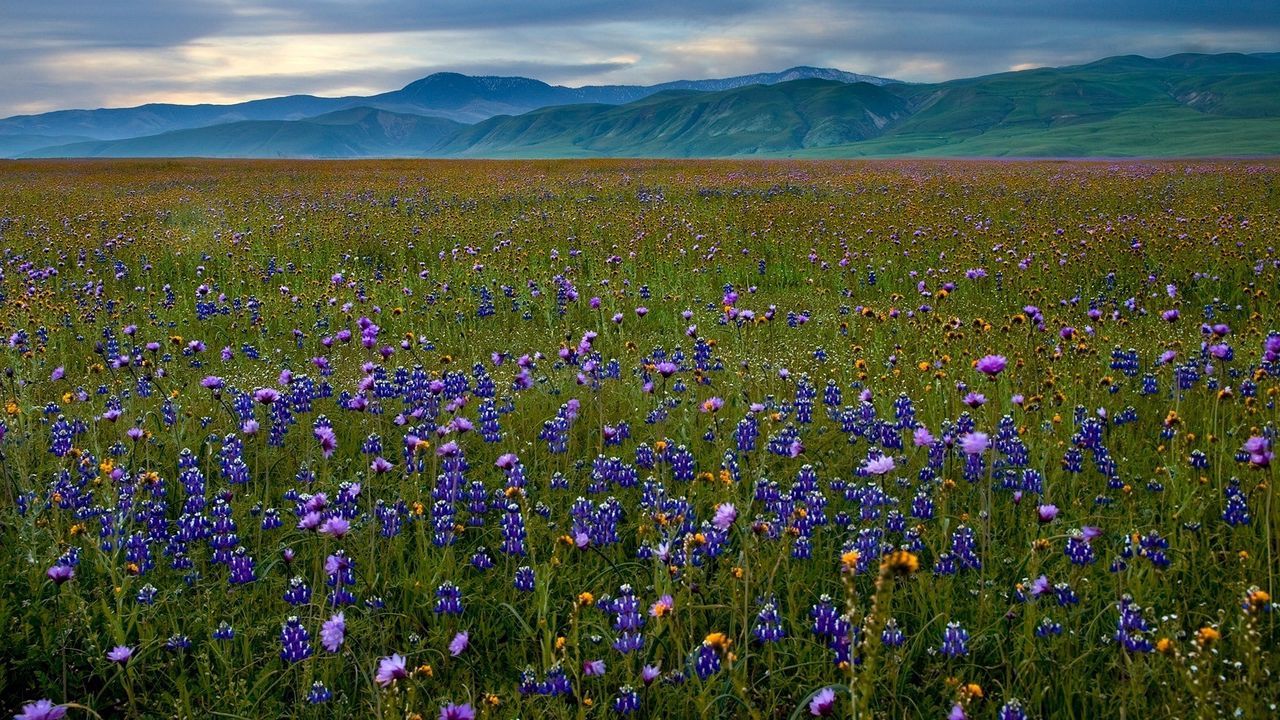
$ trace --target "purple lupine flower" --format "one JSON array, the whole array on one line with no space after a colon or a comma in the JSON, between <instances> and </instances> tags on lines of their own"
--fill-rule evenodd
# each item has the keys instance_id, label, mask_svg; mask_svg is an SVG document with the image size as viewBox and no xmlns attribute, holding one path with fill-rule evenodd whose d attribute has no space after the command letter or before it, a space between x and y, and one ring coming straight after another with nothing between
<instances>
[{"instance_id":1,"label":"purple lupine flower","mask_svg":"<svg viewBox=\"0 0 1280 720\"><path fill-rule=\"evenodd\" d=\"M282 626L280 638L282 647L280 654L281 658L287 663L295 663L310 657L313 652L310 642L310 635L297 616L289 616Z\"/></svg>"},{"instance_id":2,"label":"purple lupine flower","mask_svg":"<svg viewBox=\"0 0 1280 720\"><path fill-rule=\"evenodd\" d=\"M695 672L701 680L705 680L720 671L722 664L720 650L710 642L704 641L696 651L694 660Z\"/></svg>"},{"instance_id":3,"label":"purple lupine flower","mask_svg":"<svg viewBox=\"0 0 1280 720\"><path fill-rule=\"evenodd\" d=\"M957 622L953 621L948 623L944 631L944 638L940 651L945 655L952 657L968 655L967 643L969 639L969 633Z\"/></svg>"},{"instance_id":4,"label":"purple lupine flower","mask_svg":"<svg viewBox=\"0 0 1280 720\"><path fill-rule=\"evenodd\" d=\"M639 709L641 704L639 695L631 685L624 685L619 690L619 694L615 699L613 705L614 710L620 715L625 716L629 715Z\"/></svg>"},{"instance_id":5,"label":"purple lupine flower","mask_svg":"<svg viewBox=\"0 0 1280 720\"><path fill-rule=\"evenodd\" d=\"M454 583L446 581L439 586L436 592L437 600L434 610L437 614L458 615L462 614L464 608L461 601L461 591Z\"/></svg>"},{"instance_id":6,"label":"purple lupine flower","mask_svg":"<svg viewBox=\"0 0 1280 720\"><path fill-rule=\"evenodd\" d=\"M1016 699L1009 699L1000 709L997 716L999 720L1027 720L1027 714L1021 702Z\"/></svg>"},{"instance_id":7,"label":"purple lupine flower","mask_svg":"<svg viewBox=\"0 0 1280 720\"><path fill-rule=\"evenodd\" d=\"M312 685L307 697L310 704L316 705L325 703L332 699L332 692L326 687L322 681L317 680Z\"/></svg>"},{"instance_id":8,"label":"purple lupine flower","mask_svg":"<svg viewBox=\"0 0 1280 720\"><path fill-rule=\"evenodd\" d=\"M227 641L234 639L235 635L235 631L226 621L222 621L217 628L216 627L212 633L212 637L216 640Z\"/></svg>"}]
</instances>

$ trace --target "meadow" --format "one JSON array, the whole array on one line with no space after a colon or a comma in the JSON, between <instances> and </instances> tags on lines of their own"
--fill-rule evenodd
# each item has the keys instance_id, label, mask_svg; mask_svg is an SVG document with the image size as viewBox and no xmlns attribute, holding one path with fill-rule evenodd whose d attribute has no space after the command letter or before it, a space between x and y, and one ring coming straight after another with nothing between
<instances>
[{"instance_id":1,"label":"meadow","mask_svg":"<svg viewBox=\"0 0 1280 720\"><path fill-rule=\"evenodd\" d=\"M165 161L0 163L0 714L22 718L803 718L1275 718L1280 630L1272 608L1280 544L1273 457L1280 386L1280 163L1202 160L1157 162Z\"/></svg>"}]
</instances>

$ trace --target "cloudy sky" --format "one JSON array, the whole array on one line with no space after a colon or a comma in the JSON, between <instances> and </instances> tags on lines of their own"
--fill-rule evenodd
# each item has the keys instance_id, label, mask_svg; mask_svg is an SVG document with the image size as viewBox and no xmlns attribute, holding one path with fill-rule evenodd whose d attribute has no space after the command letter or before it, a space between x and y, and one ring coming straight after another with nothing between
<instances>
[{"instance_id":1,"label":"cloudy sky","mask_svg":"<svg viewBox=\"0 0 1280 720\"><path fill-rule=\"evenodd\" d=\"M1280 51L1280 0L656 0L612 2L569 0L0 0L0 116L73 107L129 106L149 102L227 102L292 93L328 95L365 94L393 89L436 70L528 76L559 84L641 84L777 70L800 64L824 66L914 81L932 81L1035 66L1072 64L1128 52L1157 57L1178 52Z\"/></svg>"}]
</instances>

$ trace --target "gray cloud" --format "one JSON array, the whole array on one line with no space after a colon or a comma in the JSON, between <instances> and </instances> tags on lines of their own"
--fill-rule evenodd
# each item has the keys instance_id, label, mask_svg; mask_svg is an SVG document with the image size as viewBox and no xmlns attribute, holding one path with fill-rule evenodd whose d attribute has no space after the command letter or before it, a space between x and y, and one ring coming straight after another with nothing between
<instances>
[{"instance_id":1,"label":"gray cloud","mask_svg":"<svg viewBox=\"0 0 1280 720\"><path fill-rule=\"evenodd\" d=\"M0 15L6 19L0 26L0 42L7 56L15 44L42 47L64 46L142 48L167 46L223 32L233 25L234 6L230 1L204 0L196 2L149 2L145 0L114 0L110 2L95 2L91 0L54 0L47 2L20 0L3 0L0 4Z\"/></svg>"},{"instance_id":2,"label":"gray cloud","mask_svg":"<svg viewBox=\"0 0 1280 720\"><path fill-rule=\"evenodd\" d=\"M650 0L644 2L602 2L598 0L431 0L372 0L368 2L352 2L348 0L319 0L312 2L296 2L288 0L269 0L256 6L269 9L274 20L266 26L278 31L325 32L340 28L345 31L380 32L395 30L475 30L501 28L549 27L570 28L609 22L638 22L669 23L673 21L695 23L724 22L777 5L763 0Z\"/></svg>"},{"instance_id":3,"label":"gray cloud","mask_svg":"<svg viewBox=\"0 0 1280 720\"><path fill-rule=\"evenodd\" d=\"M857 0L796 0L784 4L759 0L652 0L646 3L599 2L594 0L370 0L195 0L188 2L69 0L0 0L0 63L9 71L0 75L0 115L57 108L136 104L149 101L230 101L283 93L348 94L393 89L433 71L529 76L559 84L647 83L775 70L798 64L837 66L847 70L925 81L1003 71L1015 66L1076 64L1115 54L1165 55L1180 52L1266 51L1280 49L1280 1L1203 2L1196 0L952 0Z\"/></svg>"},{"instance_id":4,"label":"gray cloud","mask_svg":"<svg viewBox=\"0 0 1280 720\"><path fill-rule=\"evenodd\" d=\"M909 3L895 2L891 0L860 0L856 7L863 9L958 18L979 18L999 24L1015 20L1044 20L1102 23L1135 23L1165 25L1194 26L1204 28L1280 28L1280 5L1272 0L973 0L963 2L954 0L917 0Z\"/></svg>"},{"instance_id":5,"label":"gray cloud","mask_svg":"<svg viewBox=\"0 0 1280 720\"><path fill-rule=\"evenodd\" d=\"M54 0L50 2L6 0L0 4L7 22L0 26L0 39L85 43L91 46L147 47L221 34L252 35L486 30L520 28L576 28L603 23L631 22L650 23L724 23L772 6L763 0L650 0L640 3L587 0L341 0L190 0L186 2L156 2L152 0Z\"/></svg>"}]
</instances>

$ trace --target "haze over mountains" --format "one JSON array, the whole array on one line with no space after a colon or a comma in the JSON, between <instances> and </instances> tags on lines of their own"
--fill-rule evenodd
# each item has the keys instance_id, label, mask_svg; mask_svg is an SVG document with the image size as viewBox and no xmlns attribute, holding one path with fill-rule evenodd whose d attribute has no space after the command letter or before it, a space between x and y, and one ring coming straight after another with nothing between
<instances>
[{"instance_id":1,"label":"haze over mountains","mask_svg":"<svg viewBox=\"0 0 1280 720\"><path fill-rule=\"evenodd\" d=\"M780 72L713 80L681 81L652 86L595 86L568 88L525 78L475 77L439 72L394 91L367 97L327 98L300 95L228 105L148 105L129 109L72 110L0 119L0 155L38 157L529 157L894 156L1134 156L1259 155L1280 153L1280 53L1207 55L1185 54L1156 59L1122 55L1079 66L1039 69L917 85L828 69L800 67Z\"/></svg>"}]
</instances>

